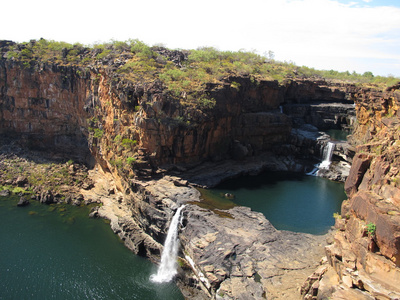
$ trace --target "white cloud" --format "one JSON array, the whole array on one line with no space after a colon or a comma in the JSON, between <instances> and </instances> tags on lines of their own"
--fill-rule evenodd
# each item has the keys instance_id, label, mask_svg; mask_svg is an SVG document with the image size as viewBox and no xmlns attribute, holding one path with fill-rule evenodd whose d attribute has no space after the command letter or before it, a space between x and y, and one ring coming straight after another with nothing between
<instances>
[{"instance_id":1,"label":"white cloud","mask_svg":"<svg viewBox=\"0 0 400 300\"><path fill-rule=\"evenodd\" d=\"M3 29L0 37L20 41L32 39L44 38L89 44L98 41L106 41L110 39L125 40L129 38L138 38L149 44L163 43L172 48L196 48L200 46L214 46L223 50L255 49L260 53L270 50L274 51L277 59L295 61L297 64L326 69L353 70L360 72L370 70L364 61L362 65L358 58L385 59L386 64L380 67L375 64L371 64L371 71L384 75L391 73L400 76L400 70L391 70L387 63L388 58L393 60L392 66L400 62L399 54L400 44L400 8L390 7L374 7L358 6L353 3L344 4L333 0L249 0L245 2L237 0L205 0L198 2L183 0L163 0L143 1L131 0L97 1L91 0L85 1L71 0L62 4L50 0L22 1L14 0L2 4L2 11L7 12L0 20L0 25Z\"/></svg>"}]
</instances>

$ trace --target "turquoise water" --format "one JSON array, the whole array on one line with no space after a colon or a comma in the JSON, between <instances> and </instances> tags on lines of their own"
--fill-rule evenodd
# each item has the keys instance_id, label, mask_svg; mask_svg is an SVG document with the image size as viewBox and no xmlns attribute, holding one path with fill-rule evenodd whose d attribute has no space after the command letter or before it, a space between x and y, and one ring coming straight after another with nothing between
<instances>
[{"instance_id":1,"label":"turquoise water","mask_svg":"<svg viewBox=\"0 0 400 300\"><path fill-rule=\"evenodd\" d=\"M88 209L70 206L52 205L42 205L36 202L26 207L16 207L17 198L0 197L0 299L138 299L184 299L176 284L154 284L149 281L149 276L156 271L156 267L147 260L132 254L121 242L103 219L88 219Z\"/></svg>"},{"instance_id":2,"label":"turquoise water","mask_svg":"<svg viewBox=\"0 0 400 300\"><path fill-rule=\"evenodd\" d=\"M246 176L226 181L217 187L202 193L203 197L207 198L207 201L213 202L216 208L223 202L223 208L228 208L228 203L249 207L253 210L263 213L266 217L277 229L316 234L325 234L334 223L333 213L340 211L342 201L347 198L344 192L344 185L341 183L333 182L328 179L300 174L281 172L271 172L255 176ZM224 197L224 193L230 193L234 195L233 199L229 200Z\"/></svg>"}]
</instances>

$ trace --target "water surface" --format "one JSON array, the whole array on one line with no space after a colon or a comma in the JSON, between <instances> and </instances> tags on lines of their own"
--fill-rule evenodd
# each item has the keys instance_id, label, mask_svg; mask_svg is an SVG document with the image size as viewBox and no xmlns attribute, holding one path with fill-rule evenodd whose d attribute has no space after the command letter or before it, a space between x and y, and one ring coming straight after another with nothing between
<instances>
[{"instance_id":1,"label":"water surface","mask_svg":"<svg viewBox=\"0 0 400 300\"><path fill-rule=\"evenodd\" d=\"M160 284L154 284L149 281L150 275L156 271L156 267L147 260L132 254L121 242L103 219L88 219L88 209L59 205L42 205L35 201L27 207L16 207L17 198L0 197L0 299L175 299L184 299L181 293L174 283Z\"/></svg>"},{"instance_id":2,"label":"water surface","mask_svg":"<svg viewBox=\"0 0 400 300\"><path fill-rule=\"evenodd\" d=\"M331 129L325 132L330 136L333 141L347 141L347 137L350 133L347 131L342 130L338 129Z\"/></svg>"},{"instance_id":3,"label":"water surface","mask_svg":"<svg viewBox=\"0 0 400 300\"><path fill-rule=\"evenodd\" d=\"M255 176L246 176L226 181L217 187L202 193L203 197L207 198L207 201L212 202L217 206L222 202L227 209L229 201L233 205L249 206L252 210L263 213L266 217L277 229L316 234L325 234L334 223L333 213L340 211L342 201L346 199L344 191L344 185L341 183L333 182L327 179L318 177L286 172L271 172ZM233 199L229 200L224 196L227 192L234 195Z\"/></svg>"}]
</instances>

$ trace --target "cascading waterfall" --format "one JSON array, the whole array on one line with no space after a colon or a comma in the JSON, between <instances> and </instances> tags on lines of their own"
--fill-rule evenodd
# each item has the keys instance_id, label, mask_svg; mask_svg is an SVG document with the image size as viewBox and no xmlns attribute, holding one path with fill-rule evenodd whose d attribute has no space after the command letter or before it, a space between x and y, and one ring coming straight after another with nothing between
<instances>
[{"instance_id":1,"label":"cascading waterfall","mask_svg":"<svg viewBox=\"0 0 400 300\"><path fill-rule=\"evenodd\" d=\"M323 160L319 166L319 170L323 169L328 170L331 163L331 161L332 155L335 148L335 144L332 142L328 142L327 146L324 149L323 156Z\"/></svg>"},{"instance_id":2,"label":"cascading waterfall","mask_svg":"<svg viewBox=\"0 0 400 300\"><path fill-rule=\"evenodd\" d=\"M181 212L185 205L181 205L178 209L173 217L168 231L167 236L161 258L161 262L157 271L157 273L150 276L150 281L158 283L170 282L177 273L177 257L179 245L178 232L178 226L181 220Z\"/></svg>"},{"instance_id":3,"label":"cascading waterfall","mask_svg":"<svg viewBox=\"0 0 400 300\"><path fill-rule=\"evenodd\" d=\"M320 164L316 165L315 166L314 170L310 171L312 172L307 173L307 175L316 176L318 176L318 172L321 170L328 170L330 166L331 162L332 155L335 148L335 143L331 142L328 142L326 146L324 147L322 161Z\"/></svg>"}]
</instances>

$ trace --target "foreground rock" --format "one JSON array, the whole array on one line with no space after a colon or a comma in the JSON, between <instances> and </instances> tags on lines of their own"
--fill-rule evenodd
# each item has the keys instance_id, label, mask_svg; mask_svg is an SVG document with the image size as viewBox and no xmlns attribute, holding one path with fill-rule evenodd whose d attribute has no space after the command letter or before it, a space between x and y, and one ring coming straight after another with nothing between
<instances>
[{"instance_id":1,"label":"foreground rock","mask_svg":"<svg viewBox=\"0 0 400 300\"><path fill-rule=\"evenodd\" d=\"M102 172L101 168L96 168L89 173L96 181L95 187L89 191L82 190L85 199L95 199L102 202L102 206L95 210L96 215L109 219L113 230L134 253L148 257L155 262L159 262L166 234L175 211L180 205L185 204L179 237L181 242L181 266L178 277L178 284L187 299L209 299L210 297L220 299L258 299L293 299L299 296L299 290L305 279L315 269L324 253L326 236L318 236L276 230L263 215L244 207L237 207L224 211L203 209L199 205L200 193L179 177L167 176L157 180L134 182L135 193L122 193L120 183L113 180L110 174Z\"/></svg>"},{"instance_id":2,"label":"foreground rock","mask_svg":"<svg viewBox=\"0 0 400 300\"><path fill-rule=\"evenodd\" d=\"M323 248L326 236L314 236L306 234L276 230L264 216L245 207L236 207L227 211L228 216L222 217L212 212L207 212L195 205L191 205L186 208L184 213L186 220L180 236L186 259L194 262L195 279L199 280L203 287L210 295L219 299L293 299L298 297L299 288L310 271L314 269L323 255Z\"/></svg>"}]
</instances>

